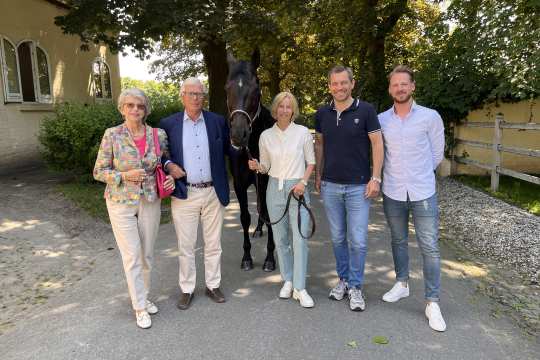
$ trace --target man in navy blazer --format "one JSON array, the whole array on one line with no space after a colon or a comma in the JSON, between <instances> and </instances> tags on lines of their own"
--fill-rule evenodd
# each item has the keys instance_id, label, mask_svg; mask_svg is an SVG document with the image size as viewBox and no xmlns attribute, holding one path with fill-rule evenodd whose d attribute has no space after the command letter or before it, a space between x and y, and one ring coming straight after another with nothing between
<instances>
[{"instance_id":1,"label":"man in navy blazer","mask_svg":"<svg viewBox=\"0 0 540 360\"><path fill-rule=\"evenodd\" d=\"M177 306L183 310L189 308L196 285L195 250L199 221L201 222L204 242L204 251L206 295L219 304L225 302L225 298L220 289L221 273L221 237L225 205L229 204L229 189L225 159L230 147L229 128L224 118L217 114L202 110L206 94L204 86L198 78L188 78L182 83L181 96L185 111L172 115L160 121L160 127L168 134L168 153L164 158L165 168L175 179L176 188L171 201L172 216L177 236L179 251L179 284L181 293Z\"/></svg>"}]
</instances>

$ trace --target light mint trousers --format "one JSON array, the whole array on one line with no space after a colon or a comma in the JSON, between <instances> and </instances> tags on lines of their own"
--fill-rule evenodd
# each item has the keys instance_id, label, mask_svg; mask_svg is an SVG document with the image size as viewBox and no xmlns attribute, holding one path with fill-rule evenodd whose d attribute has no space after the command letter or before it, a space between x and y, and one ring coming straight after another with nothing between
<instances>
[{"instance_id":1,"label":"light mint trousers","mask_svg":"<svg viewBox=\"0 0 540 360\"><path fill-rule=\"evenodd\" d=\"M294 288L300 290L305 289L305 281L307 272L308 256L308 249L307 240L302 237L298 229L297 212L298 214L298 202L292 197L288 214L277 224L272 226L273 234L277 252L280 271L283 281L292 281ZM288 195L290 191L301 179L293 179L285 180L283 188L279 191L278 178L270 177L266 194L268 211L271 222L275 221L282 215L286 205ZM306 209L302 207L301 212L302 234L307 235L310 229L309 225L310 220ZM307 187L304 196L307 204L310 205L310 200L308 188Z\"/></svg>"}]
</instances>

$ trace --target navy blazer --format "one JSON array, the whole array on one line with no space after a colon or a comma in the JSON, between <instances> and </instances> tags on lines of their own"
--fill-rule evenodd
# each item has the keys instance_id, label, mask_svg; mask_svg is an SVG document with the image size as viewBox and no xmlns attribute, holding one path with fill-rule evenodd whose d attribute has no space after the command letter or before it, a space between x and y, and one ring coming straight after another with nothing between
<instances>
[{"instance_id":1,"label":"navy blazer","mask_svg":"<svg viewBox=\"0 0 540 360\"><path fill-rule=\"evenodd\" d=\"M229 130L227 122L221 115L203 110L203 115L208 137L209 146L211 174L214 188L220 201L223 206L227 206L229 202L229 187L225 159L225 155L229 155L230 141ZM164 156L163 162L170 160L184 169L183 138L183 126L184 112L180 112L171 115L161 120L159 126L167 133L169 148L169 157ZM187 194L186 177L175 180L175 189L172 195L180 199L187 199Z\"/></svg>"}]
</instances>

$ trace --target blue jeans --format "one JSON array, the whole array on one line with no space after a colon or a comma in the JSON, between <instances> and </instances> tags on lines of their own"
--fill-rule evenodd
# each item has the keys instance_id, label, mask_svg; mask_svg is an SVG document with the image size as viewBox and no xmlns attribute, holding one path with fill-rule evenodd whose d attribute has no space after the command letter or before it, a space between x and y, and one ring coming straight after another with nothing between
<instances>
[{"instance_id":1,"label":"blue jeans","mask_svg":"<svg viewBox=\"0 0 540 360\"><path fill-rule=\"evenodd\" d=\"M367 251L367 235L370 205L371 201L363 196L367 185L340 184L324 181L321 184L321 194L330 228L331 236L336 263L336 270L340 279L347 281L350 287L361 288L363 284L365 262Z\"/></svg>"},{"instance_id":2,"label":"blue jeans","mask_svg":"<svg viewBox=\"0 0 540 360\"><path fill-rule=\"evenodd\" d=\"M418 201L397 201L383 195L384 212L391 231L392 247L392 251L397 281L407 281L409 277L408 234L409 213L411 212L415 229L417 242L421 250L423 261L423 272L425 287L425 298L429 301L439 301L440 283L440 255L438 243L438 226L439 224L437 195L435 194L429 198Z\"/></svg>"},{"instance_id":3,"label":"blue jeans","mask_svg":"<svg viewBox=\"0 0 540 360\"><path fill-rule=\"evenodd\" d=\"M276 246L280 271L283 281L292 281L294 288L300 290L305 289L308 258L308 249L307 240L302 237L298 229L298 202L292 197L288 214L278 223L272 226L273 235ZM290 190L301 180L299 179L293 179L285 180L283 189L278 190L278 178L270 177L266 192L267 206L270 220L274 223L283 213ZM303 206L300 211L301 219L302 233L308 236L309 230L310 219L306 209ZM309 189L306 187L304 195L307 204L310 204Z\"/></svg>"}]
</instances>

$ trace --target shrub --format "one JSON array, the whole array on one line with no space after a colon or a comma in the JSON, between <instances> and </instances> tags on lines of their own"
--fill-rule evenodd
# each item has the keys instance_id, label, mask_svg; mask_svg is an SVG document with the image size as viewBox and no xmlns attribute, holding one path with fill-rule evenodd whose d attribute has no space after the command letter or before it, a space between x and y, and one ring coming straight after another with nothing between
<instances>
[{"instance_id":1,"label":"shrub","mask_svg":"<svg viewBox=\"0 0 540 360\"><path fill-rule=\"evenodd\" d=\"M66 103L56 106L54 115L46 118L41 125L39 136L39 140L42 145L42 154L49 167L56 170L71 171L79 174L92 172L101 140L106 129L122 122L121 117L113 103L89 105Z\"/></svg>"}]
</instances>

